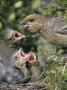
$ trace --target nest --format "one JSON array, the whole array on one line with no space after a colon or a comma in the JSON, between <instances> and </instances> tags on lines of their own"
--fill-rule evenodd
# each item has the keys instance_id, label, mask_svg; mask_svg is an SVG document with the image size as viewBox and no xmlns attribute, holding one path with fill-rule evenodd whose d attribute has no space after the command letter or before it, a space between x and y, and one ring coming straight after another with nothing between
<instances>
[{"instance_id":1,"label":"nest","mask_svg":"<svg viewBox=\"0 0 67 90\"><path fill-rule=\"evenodd\" d=\"M18 84L9 84L1 82L0 85L0 90L46 90L48 89L44 86L46 85L41 84L43 83L38 82L34 82L23 84L22 83Z\"/></svg>"}]
</instances>

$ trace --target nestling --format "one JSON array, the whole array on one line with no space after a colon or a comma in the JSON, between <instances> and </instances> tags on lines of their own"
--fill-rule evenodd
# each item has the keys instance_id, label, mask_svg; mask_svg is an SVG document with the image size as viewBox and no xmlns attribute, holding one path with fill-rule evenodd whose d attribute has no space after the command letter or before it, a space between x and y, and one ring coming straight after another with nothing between
<instances>
[{"instance_id":1,"label":"nestling","mask_svg":"<svg viewBox=\"0 0 67 90\"><path fill-rule=\"evenodd\" d=\"M23 72L25 77L31 77L32 82L33 80L37 80L39 78L40 74L40 70L38 66L35 53L31 52L27 53L24 53L22 49L20 49L14 53L11 57L12 57L11 60L11 61L13 65L14 66L15 66L21 70Z\"/></svg>"},{"instance_id":2,"label":"nestling","mask_svg":"<svg viewBox=\"0 0 67 90\"><path fill-rule=\"evenodd\" d=\"M11 56L11 62L13 66L18 68L23 72L25 77L28 77L26 76L30 75L28 70L26 66L27 59L26 61L27 56L23 51L21 48L20 49L15 51Z\"/></svg>"},{"instance_id":3,"label":"nestling","mask_svg":"<svg viewBox=\"0 0 67 90\"><path fill-rule=\"evenodd\" d=\"M11 64L7 64L3 61L6 61L6 59L4 60L5 59L0 59L0 82L9 83L17 82L18 81L24 78L24 73L22 72L17 68L11 66Z\"/></svg>"},{"instance_id":4,"label":"nestling","mask_svg":"<svg viewBox=\"0 0 67 90\"><path fill-rule=\"evenodd\" d=\"M39 79L40 77L41 72L42 72L40 68L39 67L39 63L37 57L36 59L36 54L33 52L29 52L28 54L28 58L27 59L31 66L30 68L31 74L31 81L35 81Z\"/></svg>"},{"instance_id":5,"label":"nestling","mask_svg":"<svg viewBox=\"0 0 67 90\"><path fill-rule=\"evenodd\" d=\"M21 39L25 38L25 35L24 35L17 31L9 29L8 29L3 32L4 40L6 43L11 44L12 44L20 40Z\"/></svg>"},{"instance_id":6,"label":"nestling","mask_svg":"<svg viewBox=\"0 0 67 90\"><path fill-rule=\"evenodd\" d=\"M53 44L61 46L67 47L67 25L64 21L63 18L59 17L45 17L41 15L37 14L34 14L30 15L25 18L23 22L21 22L22 25L23 23L24 22L25 25L24 25L27 29L29 31L33 33L39 32L47 41Z\"/></svg>"}]
</instances>

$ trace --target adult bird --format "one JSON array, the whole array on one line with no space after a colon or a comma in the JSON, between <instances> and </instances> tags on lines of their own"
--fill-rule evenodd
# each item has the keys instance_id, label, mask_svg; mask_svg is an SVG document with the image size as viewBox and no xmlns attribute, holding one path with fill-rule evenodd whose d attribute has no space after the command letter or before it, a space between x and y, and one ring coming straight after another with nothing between
<instances>
[{"instance_id":1,"label":"adult bird","mask_svg":"<svg viewBox=\"0 0 67 90\"><path fill-rule=\"evenodd\" d=\"M53 44L65 47L67 47L67 24L65 23L63 18L59 17L45 17L39 14L31 14L33 15L29 15L26 17L24 19L21 23L22 26L24 23L24 27L28 29L25 29L31 32L31 33L35 33L38 32L49 42Z\"/></svg>"}]
</instances>

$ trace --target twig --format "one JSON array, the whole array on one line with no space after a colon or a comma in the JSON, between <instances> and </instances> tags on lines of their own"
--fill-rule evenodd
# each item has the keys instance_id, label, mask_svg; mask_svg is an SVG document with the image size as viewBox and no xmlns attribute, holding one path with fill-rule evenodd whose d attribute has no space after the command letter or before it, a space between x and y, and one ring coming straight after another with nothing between
<instances>
[{"instance_id":1,"label":"twig","mask_svg":"<svg viewBox=\"0 0 67 90\"><path fill-rule=\"evenodd\" d=\"M67 61L63 68L62 73L62 77L64 74L65 70L67 66Z\"/></svg>"}]
</instances>

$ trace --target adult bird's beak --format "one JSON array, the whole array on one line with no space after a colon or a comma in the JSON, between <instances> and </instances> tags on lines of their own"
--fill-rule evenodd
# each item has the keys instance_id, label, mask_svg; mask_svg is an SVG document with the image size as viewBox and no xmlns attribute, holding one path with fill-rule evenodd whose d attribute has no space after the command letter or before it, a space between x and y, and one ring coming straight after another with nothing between
<instances>
[{"instance_id":1,"label":"adult bird's beak","mask_svg":"<svg viewBox=\"0 0 67 90\"><path fill-rule=\"evenodd\" d=\"M29 27L26 21L24 20L23 19L20 23L21 27L22 25L24 29L28 28Z\"/></svg>"}]
</instances>

